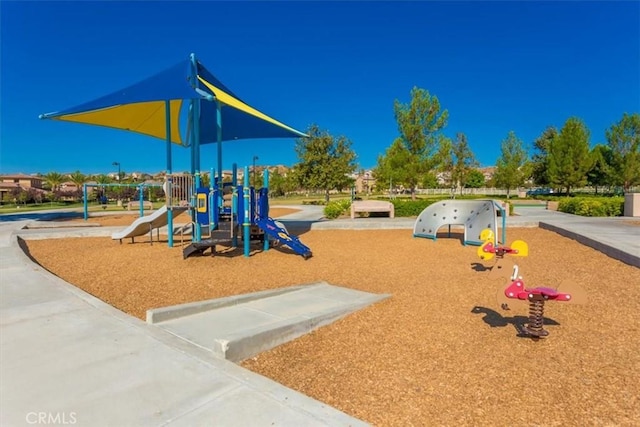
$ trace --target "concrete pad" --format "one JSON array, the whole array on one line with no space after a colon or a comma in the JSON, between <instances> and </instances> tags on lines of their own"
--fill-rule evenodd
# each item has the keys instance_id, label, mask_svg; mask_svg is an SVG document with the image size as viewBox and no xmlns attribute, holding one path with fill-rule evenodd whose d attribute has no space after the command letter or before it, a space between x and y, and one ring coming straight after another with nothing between
<instances>
[{"instance_id":1,"label":"concrete pad","mask_svg":"<svg viewBox=\"0 0 640 427\"><path fill-rule=\"evenodd\" d=\"M575 220L570 223L560 223L552 221L540 221L540 228L546 229L577 241L580 243L593 248L605 254L610 257L636 267L640 268L640 227L626 224L622 222L603 221L599 222Z\"/></svg>"},{"instance_id":2,"label":"concrete pad","mask_svg":"<svg viewBox=\"0 0 640 427\"><path fill-rule=\"evenodd\" d=\"M168 320L191 315L215 309L231 306L261 298L276 296L283 293L292 292L303 286L294 286L285 288L263 291L240 295L182 304L148 310L146 314L146 322L152 324Z\"/></svg>"},{"instance_id":3,"label":"concrete pad","mask_svg":"<svg viewBox=\"0 0 640 427\"><path fill-rule=\"evenodd\" d=\"M244 296L224 298L217 304L215 299L181 306L160 309L161 313L174 313L166 320L154 324L197 346L212 352L215 356L237 362L245 359L301 336L313 330L337 320L359 309L388 297L331 285L325 282L251 294ZM148 310L147 319L158 318L154 310ZM177 313L182 313L183 317L177 317ZM240 302L234 303L234 298Z\"/></svg>"}]
</instances>

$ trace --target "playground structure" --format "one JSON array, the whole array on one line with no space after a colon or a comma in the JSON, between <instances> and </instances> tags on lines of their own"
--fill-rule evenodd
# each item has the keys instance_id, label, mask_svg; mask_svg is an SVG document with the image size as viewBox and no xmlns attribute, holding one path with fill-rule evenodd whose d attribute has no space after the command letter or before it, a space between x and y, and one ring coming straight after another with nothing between
<instances>
[{"instance_id":1,"label":"playground structure","mask_svg":"<svg viewBox=\"0 0 640 427\"><path fill-rule=\"evenodd\" d=\"M248 167L245 167L245 185L238 185L236 165L234 163L232 182L218 185L218 177L211 171L212 180L209 188L195 188L196 177L186 174L177 174L167 175L163 186L166 196L166 204L154 213L139 218L123 230L112 234L112 239L119 240L122 244L122 239L131 238L133 243L135 237L149 234L149 242L153 244L153 230L157 232L159 242L159 229L167 225L167 234L171 240L175 232L170 219L189 211L192 241L182 252L185 259L193 255L202 255L207 249L211 249L211 255L215 254L217 245L236 247L241 239L244 243L244 255L249 257L251 241L263 241L263 250L269 250L270 240L284 244L307 260L312 256L311 250L296 237L289 234L285 227L268 216L269 208L268 196L269 174L265 170L263 187L257 191L249 185ZM205 239L202 234L209 234Z\"/></svg>"},{"instance_id":2,"label":"playground structure","mask_svg":"<svg viewBox=\"0 0 640 427\"><path fill-rule=\"evenodd\" d=\"M168 229L173 230L174 208L181 208L184 201L196 215L208 209L206 194L195 197L200 186L200 151L203 144L217 144L217 171L222 171L222 142L243 139L255 139L304 137L308 135L282 123L245 103L220 81L196 58L195 54L191 54L188 59L135 84L88 102L60 111L40 115L40 118L89 124L136 132L165 140L168 179L165 190L168 199L166 217ZM191 159L190 175L193 179L193 185L185 186L173 181L172 168L172 144L190 149ZM195 228L193 236L195 242L200 242L203 222L194 218ZM245 210L243 227L249 227L251 215ZM216 181L218 195L222 194L223 184L221 179ZM275 234L283 233L276 228L265 223L265 227ZM168 246L173 247L173 233L169 232ZM243 197L250 197L247 183L243 190ZM209 226L212 231L218 224L214 222ZM186 194L174 194L177 188ZM141 199L140 207L142 216L143 203Z\"/></svg>"},{"instance_id":3,"label":"playground structure","mask_svg":"<svg viewBox=\"0 0 640 427\"><path fill-rule=\"evenodd\" d=\"M524 332L529 336L536 339L543 338L549 335L548 331L544 329L544 313L545 303L549 301L564 302L576 302L573 292L560 292L556 289L548 287L542 287L528 288L519 274L519 266L515 263L507 287L499 291L498 297L499 301L523 301L528 303L529 309L528 323L524 327ZM492 270L498 267L497 263L507 256L528 256L528 246L525 241L515 240L510 247L504 246L498 246L493 243L494 238L491 230L487 229L482 231L481 236L485 241L477 250L479 257L484 260L490 260L496 257L496 263ZM501 309L510 310L507 302L500 303ZM575 287L576 292L580 293L580 288Z\"/></svg>"},{"instance_id":4,"label":"playground structure","mask_svg":"<svg viewBox=\"0 0 640 427\"><path fill-rule=\"evenodd\" d=\"M416 220L413 232L413 237L422 237L436 240L438 230L444 226L449 226L449 236L453 225L464 225L463 245L467 244L479 246L485 242L481 237L482 230L488 229L492 231L492 238L498 236L498 226L497 213L500 212L502 219L502 242L506 241L506 212L500 203L494 200L456 200L452 199L431 204L422 211ZM494 238L494 244L499 243Z\"/></svg>"},{"instance_id":5,"label":"playground structure","mask_svg":"<svg viewBox=\"0 0 640 427\"><path fill-rule=\"evenodd\" d=\"M237 181L237 169L234 164L232 182L227 185L219 185L216 179L212 180L209 188L196 188L196 201L194 207L195 215L193 241L183 251L183 259L196 254L201 256L207 249L211 249L211 255L216 255L216 246L220 244L237 248L239 239L243 241L244 255L248 257L250 253L250 245L253 240L263 242L263 250L269 250L270 240L278 242L287 246L305 259L311 258L312 254L311 250L301 242L297 236L290 235L283 225L269 217L268 187L269 183L269 172L265 169L263 187L257 191L249 185L249 169L245 166L244 173L244 185L239 185ZM208 230L208 237L202 239L202 229Z\"/></svg>"}]
</instances>

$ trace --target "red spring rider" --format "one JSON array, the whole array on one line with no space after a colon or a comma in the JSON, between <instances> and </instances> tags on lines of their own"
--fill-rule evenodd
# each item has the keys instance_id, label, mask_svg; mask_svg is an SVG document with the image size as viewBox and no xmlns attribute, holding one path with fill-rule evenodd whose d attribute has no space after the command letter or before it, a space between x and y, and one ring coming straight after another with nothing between
<instances>
[{"instance_id":1,"label":"red spring rider","mask_svg":"<svg viewBox=\"0 0 640 427\"><path fill-rule=\"evenodd\" d=\"M513 273L510 278L510 283L504 290L504 298L527 301L529 305L529 317L524 329L527 334L534 338L542 338L548 336L549 332L543 328L544 312L544 306L546 301L573 302L572 294L559 292L555 289L546 287L527 288L522 278L518 274L518 266L514 264L513 269ZM482 260L490 260L495 256L497 260L503 259L505 255L518 256L528 256L528 245L523 241L517 240L512 243L511 247L499 246L493 243L493 232L490 230L484 230L481 234L481 239L486 242L478 249L478 254ZM502 304L502 309L508 309L507 304Z\"/></svg>"}]
</instances>

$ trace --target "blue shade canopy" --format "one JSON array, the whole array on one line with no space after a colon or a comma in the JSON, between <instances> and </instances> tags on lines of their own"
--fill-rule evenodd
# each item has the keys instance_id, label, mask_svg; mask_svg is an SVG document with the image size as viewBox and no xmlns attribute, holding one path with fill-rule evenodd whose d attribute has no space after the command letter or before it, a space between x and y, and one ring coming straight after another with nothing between
<instances>
[{"instance_id":1,"label":"blue shade canopy","mask_svg":"<svg viewBox=\"0 0 640 427\"><path fill-rule=\"evenodd\" d=\"M196 74L192 72L193 68L191 60L184 60L168 69L130 86L89 102L57 112L43 114L39 118L61 120L103 126L135 132L167 140L167 119L171 126L170 142L186 146L190 144L186 135L193 129L185 129L190 122L187 117L190 112L189 105L191 100L200 100L199 129L199 144L218 143L217 122L217 103L221 104L222 140L304 137L306 135L268 116L245 103L208 71L200 61L196 62ZM167 111L167 100L169 105L169 115Z\"/></svg>"}]
</instances>

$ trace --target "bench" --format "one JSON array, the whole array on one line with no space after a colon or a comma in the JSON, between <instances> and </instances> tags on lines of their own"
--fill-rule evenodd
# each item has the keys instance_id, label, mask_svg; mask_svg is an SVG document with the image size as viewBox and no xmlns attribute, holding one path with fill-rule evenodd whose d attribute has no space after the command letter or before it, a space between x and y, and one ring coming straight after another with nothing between
<instances>
[{"instance_id":1,"label":"bench","mask_svg":"<svg viewBox=\"0 0 640 427\"><path fill-rule=\"evenodd\" d=\"M138 201L131 201L127 203L127 210L136 210L140 208L140 202ZM153 203L149 201L143 201L143 209L146 210L153 210Z\"/></svg>"},{"instance_id":2,"label":"bench","mask_svg":"<svg viewBox=\"0 0 640 427\"><path fill-rule=\"evenodd\" d=\"M365 213L384 212L388 213L390 218L394 218L394 205L390 202L375 200L368 200L364 201L356 201L352 202L351 207L351 218L354 220L356 213Z\"/></svg>"}]
</instances>

